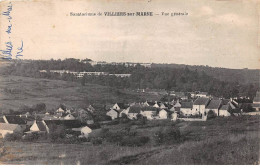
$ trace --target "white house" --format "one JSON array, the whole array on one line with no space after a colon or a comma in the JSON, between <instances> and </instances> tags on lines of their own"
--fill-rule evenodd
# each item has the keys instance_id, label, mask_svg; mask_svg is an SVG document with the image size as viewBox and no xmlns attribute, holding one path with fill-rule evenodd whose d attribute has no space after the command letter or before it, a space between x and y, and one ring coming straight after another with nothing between
<instances>
[{"instance_id":1,"label":"white house","mask_svg":"<svg viewBox=\"0 0 260 168\"><path fill-rule=\"evenodd\" d=\"M57 109L56 112L60 113L64 113L65 112L61 107Z\"/></svg>"},{"instance_id":2,"label":"white house","mask_svg":"<svg viewBox=\"0 0 260 168\"><path fill-rule=\"evenodd\" d=\"M193 114L192 111L193 106L193 102L182 102L181 105L180 112L184 115L189 115Z\"/></svg>"},{"instance_id":3,"label":"white house","mask_svg":"<svg viewBox=\"0 0 260 168\"><path fill-rule=\"evenodd\" d=\"M83 126L85 127L77 128L72 128L73 131L80 131L81 133L82 134L78 137L86 137L87 138L92 131L92 129L91 129L87 126Z\"/></svg>"},{"instance_id":4,"label":"white house","mask_svg":"<svg viewBox=\"0 0 260 168\"><path fill-rule=\"evenodd\" d=\"M49 129L45 122L43 121L37 121L35 120L33 124L30 128L30 131L28 132L34 132L45 133L49 133Z\"/></svg>"},{"instance_id":5,"label":"white house","mask_svg":"<svg viewBox=\"0 0 260 168\"><path fill-rule=\"evenodd\" d=\"M63 119L66 120L75 120L75 117L71 114L66 115Z\"/></svg>"},{"instance_id":6,"label":"white house","mask_svg":"<svg viewBox=\"0 0 260 168\"><path fill-rule=\"evenodd\" d=\"M219 116L231 116L231 114L229 112L230 108L229 104L227 105L222 105L220 109L219 110Z\"/></svg>"},{"instance_id":7,"label":"white house","mask_svg":"<svg viewBox=\"0 0 260 168\"><path fill-rule=\"evenodd\" d=\"M141 108L140 114L147 118L149 120L155 119L154 118L155 114L156 116L157 108L148 106L149 107L146 106Z\"/></svg>"},{"instance_id":8,"label":"white house","mask_svg":"<svg viewBox=\"0 0 260 168\"><path fill-rule=\"evenodd\" d=\"M158 108L160 108L160 106L156 101L154 105L153 106L153 107Z\"/></svg>"},{"instance_id":9,"label":"white house","mask_svg":"<svg viewBox=\"0 0 260 168\"><path fill-rule=\"evenodd\" d=\"M209 98L203 97L199 97L194 101L193 106L192 113L193 115L198 114L202 114L206 111L206 107L208 104L210 100Z\"/></svg>"},{"instance_id":10,"label":"white house","mask_svg":"<svg viewBox=\"0 0 260 168\"><path fill-rule=\"evenodd\" d=\"M117 119L119 115L119 111L115 109L110 109L106 114L106 115L111 117L112 120L116 119L116 117Z\"/></svg>"},{"instance_id":11,"label":"white house","mask_svg":"<svg viewBox=\"0 0 260 168\"><path fill-rule=\"evenodd\" d=\"M168 110L164 109L163 109L159 111L159 118L162 119L167 119L168 117Z\"/></svg>"},{"instance_id":12,"label":"white house","mask_svg":"<svg viewBox=\"0 0 260 168\"><path fill-rule=\"evenodd\" d=\"M23 130L22 127L17 124L10 124L4 123L0 123L0 134L1 134L3 138L8 134L18 133L22 133Z\"/></svg>"},{"instance_id":13,"label":"white house","mask_svg":"<svg viewBox=\"0 0 260 168\"><path fill-rule=\"evenodd\" d=\"M174 111L178 111L179 113L181 106L181 105L178 99L176 103L173 107L174 107Z\"/></svg>"},{"instance_id":14,"label":"white house","mask_svg":"<svg viewBox=\"0 0 260 168\"><path fill-rule=\"evenodd\" d=\"M117 103L111 108L117 110L123 109L126 109L128 107L123 103Z\"/></svg>"},{"instance_id":15,"label":"white house","mask_svg":"<svg viewBox=\"0 0 260 168\"><path fill-rule=\"evenodd\" d=\"M215 116L219 116L219 109L222 103L222 100L210 100L210 101L206 107L205 111L206 111L207 114L209 111L213 111L215 115Z\"/></svg>"}]
</instances>

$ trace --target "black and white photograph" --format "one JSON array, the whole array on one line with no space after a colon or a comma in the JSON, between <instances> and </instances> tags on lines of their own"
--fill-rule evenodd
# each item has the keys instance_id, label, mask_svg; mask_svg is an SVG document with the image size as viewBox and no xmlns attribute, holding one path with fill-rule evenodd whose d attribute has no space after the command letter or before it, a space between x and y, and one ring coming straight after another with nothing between
<instances>
[{"instance_id":1,"label":"black and white photograph","mask_svg":"<svg viewBox=\"0 0 260 168\"><path fill-rule=\"evenodd\" d=\"M7 165L260 165L260 0L92 0L0 0L0 165Z\"/></svg>"}]
</instances>

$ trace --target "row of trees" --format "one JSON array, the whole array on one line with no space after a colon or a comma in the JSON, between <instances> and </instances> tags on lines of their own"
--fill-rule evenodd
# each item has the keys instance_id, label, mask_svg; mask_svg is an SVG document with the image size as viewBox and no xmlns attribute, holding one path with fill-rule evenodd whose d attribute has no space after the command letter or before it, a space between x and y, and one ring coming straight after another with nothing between
<instances>
[{"instance_id":1,"label":"row of trees","mask_svg":"<svg viewBox=\"0 0 260 168\"><path fill-rule=\"evenodd\" d=\"M77 81L84 85L88 83L98 84L108 86L119 88L144 89L148 88L151 89L164 89L168 91L172 90L185 92L198 91L204 91L215 96L228 98L230 97L247 96L252 99L259 88L258 83L240 84L237 82L227 81L222 81L213 77L208 75L205 71L190 70L187 66L182 68L158 67L147 68L139 65L132 67L127 67L123 65L97 65L93 66L88 63L83 63L76 59L66 59L64 60L49 60L45 61L43 60L31 61L27 63L20 62L5 68L2 72L2 74L11 75L25 76L37 78L57 79L69 81ZM38 71L43 69L46 70L60 70L83 71L91 71L115 73L128 73L132 74L131 77L124 78L113 76L85 76L81 79L77 79L74 75L65 73L62 75L48 72L46 73L41 73Z\"/></svg>"}]
</instances>

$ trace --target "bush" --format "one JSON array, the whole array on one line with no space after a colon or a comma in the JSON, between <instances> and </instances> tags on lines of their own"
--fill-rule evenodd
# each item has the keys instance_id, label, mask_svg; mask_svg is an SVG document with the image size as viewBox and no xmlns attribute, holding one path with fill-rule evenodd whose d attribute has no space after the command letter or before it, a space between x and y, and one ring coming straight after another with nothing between
<instances>
[{"instance_id":1,"label":"bush","mask_svg":"<svg viewBox=\"0 0 260 168\"><path fill-rule=\"evenodd\" d=\"M4 139L7 141L15 141L23 139L22 138L22 133L17 132L15 133L5 135Z\"/></svg>"},{"instance_id":2,"label":"bush","mask_svg":"<svg viewBox=\"0 0 260 168\"><path fill-rule=\"evenodd\" d=\"M102 138L101 137L97 137L95 138L91 138L91 141L93 145L98 145L102 144Z\"/></svg>"},{"instance_id":3,"label":"bush","mask_svg":"<svg viewBox=\"0 0 260 168\"><path fill-rule=\"evenodd\" d=\"M150 138L146 136L140 136L142 137L134 136L126 136L120 141L120 145L125 146L142 146L149 142Z\"/></svg>"},{"instance_id":4,"label":"bush","mask_svg":"<svg viewBox=\"0 0 260 168\"><path fill-rule=\"evenodd\" d=\"M23 136L23 140L26 141L34 141L39 139L39 134L35 133L30 133L32 134L27 134Z\"/></svg>"},{"instance_id":5,"label":"bush","mask_svg":"<svg viewBox=\"0 0 260 168\"><path fill-rule=\"evenodd\" d=\"M208 112L207 119L212 119L216 117L215 113L211 110Z\"/></svg>"},{"instance_id":6,"label":"bush","mask_svg":"<svg viewBox=\"0 0 260 168\"><path fill-rule=\"evenodd\" d=\"M170 144L180 142L182 139L180 131L178 127L161 127L154 135L155 144L157 145L166 144Z\"/></svg>"}]
</instances>

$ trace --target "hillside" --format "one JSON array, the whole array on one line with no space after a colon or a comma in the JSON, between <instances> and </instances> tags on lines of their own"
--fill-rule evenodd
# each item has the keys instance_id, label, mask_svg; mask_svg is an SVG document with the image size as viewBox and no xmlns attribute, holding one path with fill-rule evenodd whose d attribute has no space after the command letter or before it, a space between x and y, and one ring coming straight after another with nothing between
<instances>
[{"instance_id":1,"label":"hillside","mask_svg":"<svg viewBox=\"0 0 260 168\"><path fill-rule=\"evenodd\" d=\"M260 70L258 69L232 69L216 67L202 66L194 65L174 64L152 64L152 67L161 67L167 68L165 67L172 68L183 68L187 67L191 70L196 70L199 72L204 72L208 75L220 80L223 81L239 82L241 84L258 83L259 85L260 79Z\"/></svg>"},{"instance_id":2,"label":"hillside","mask_svg":"<svg viewBox=\"0 0 260 168\"><path fill-rule=\"evenodd\" d=\"M0 109L5 112L11 109L16 109L24 105L30 106L34 105L38 103L45 103L48 109L56 108L59 104L63 103L69 107L83 107L90 104L94 104L100 106L117 102L132 102L144 100L148 97L151 99L158 99L152 95L148 95L144 93L137 93L130 90L120 90L113 88L99 85L95 84L87 84L82 87L80 83L67 81L58 80L38 79L26 77L16 76L0 76L0 100L1 104Z\"/></svg>"}]
</instances>

